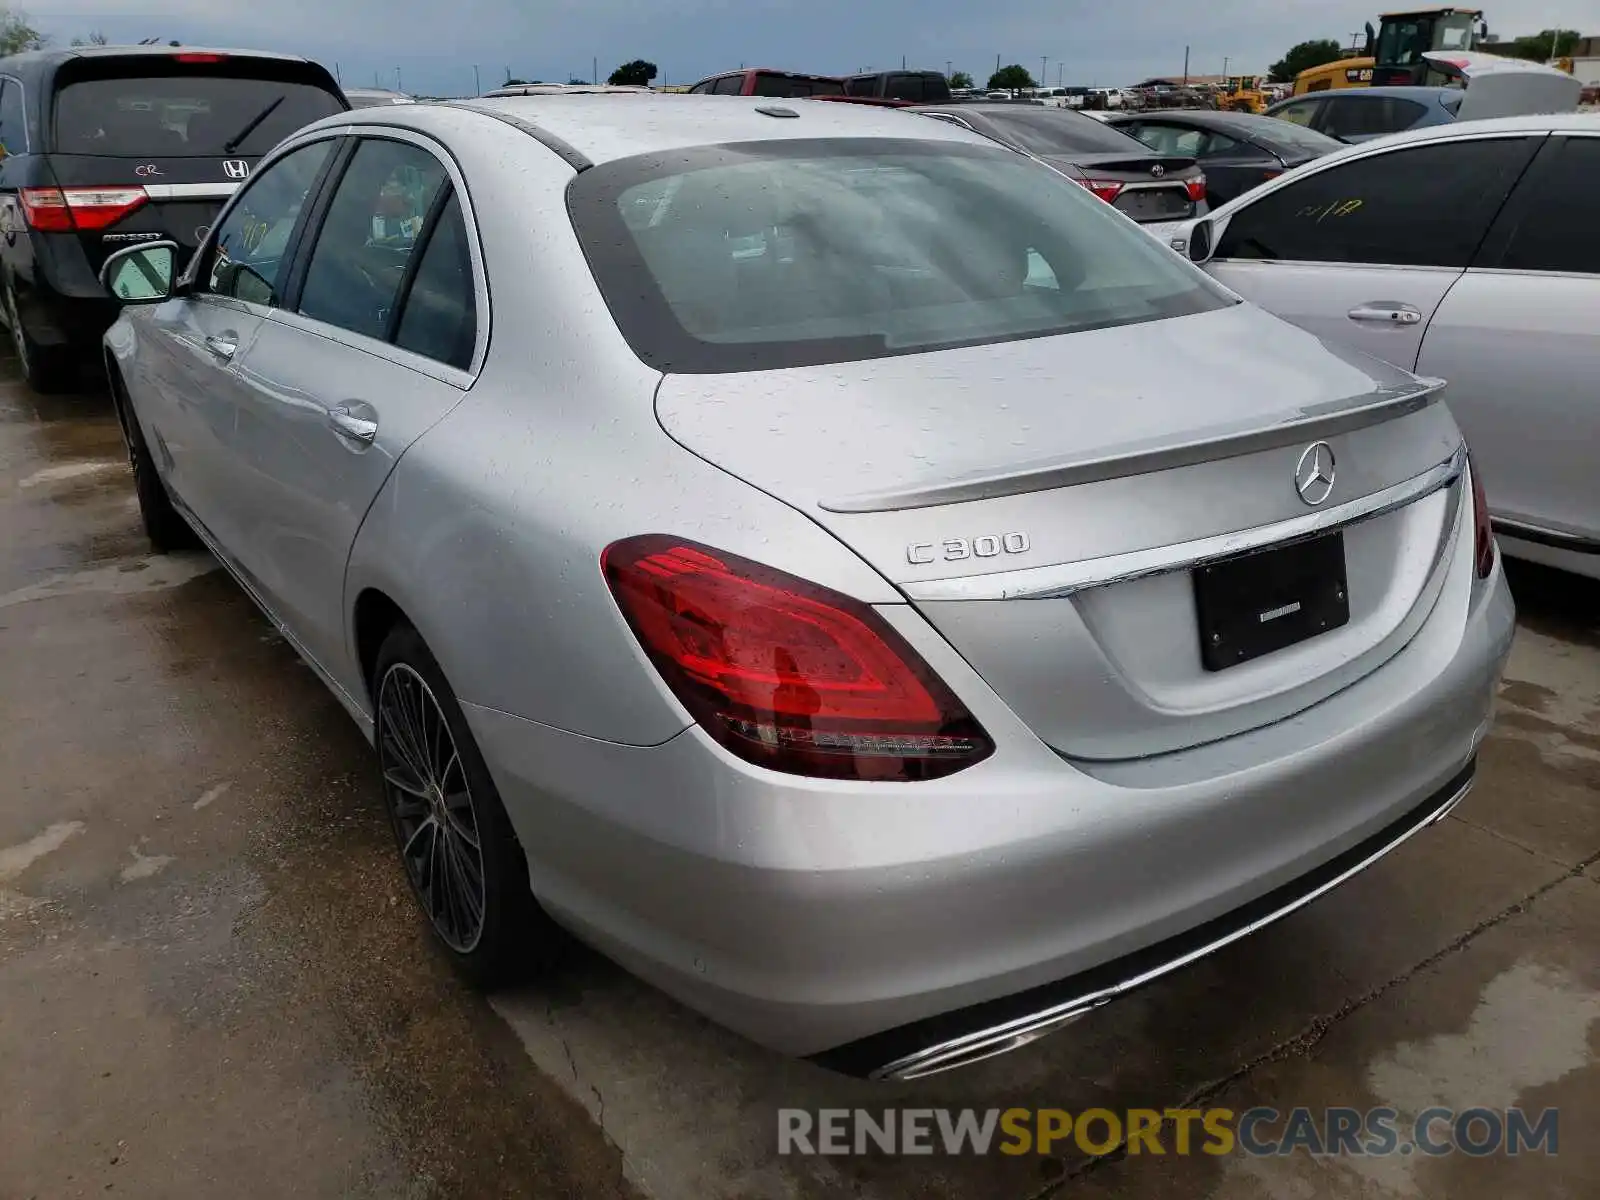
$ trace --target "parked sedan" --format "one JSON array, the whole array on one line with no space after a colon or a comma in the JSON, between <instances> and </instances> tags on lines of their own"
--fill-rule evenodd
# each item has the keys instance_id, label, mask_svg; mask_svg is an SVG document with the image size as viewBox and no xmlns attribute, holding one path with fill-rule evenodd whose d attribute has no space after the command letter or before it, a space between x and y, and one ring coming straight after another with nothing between
<instances>
[{"instance_id":1,"label":"parked sedan","mask_svg":"<svg viewBox=\"0 0 1600 1200\"><path fill-rule=\"evenodd\" d=\"M1237 292L1320 336L1350 344L1406 369L1450 380L1449 400L1482 466L1498 529L1509 553L1600 578L1600 477L1594 469L1594 447L1600 444L1600 322L1600 242L1595 235L1593 198L1600 189L1600 115L1573 114L1473 122L1404 134L1333 154L1225 205L1202 223L1156 229Z\"/></svg>"},{"instance_id":2,"label":"parked sedan","mask_svg":"<svg viewBox=\"0 0 1600 1200\"><path fill-rule=\"evenodd\" d=\"M444 952L474 980L501 980L544 956L560 923L699 1010L770 1046L868 1076L913 1078L1017 1047L1312 900L1450 810L1470 784L1514 617L1464 446L1435 383L1324 343L1246 304L1054 172L958 127L868 106L575 95L369 109L311 125L286 141L241 190L181 275L170 243L128 248L104 272L129 307L107 337L108 367L145 524L158 548L199 537L239 579L368 734L407 876Z\"/></svg>"},{"instance_id":3,"label":"parked sedan","mask_svg":"<svg viewBox=\"0 0 1600 1200\"><path fill-rule=\"evenodd\" d=\"M1341 148L1340 141L1287 122L1244 113L1196 111L1161 111L1149 113L1112 115L1107 122L1158 152L1195 159L1206 175L1208 204L1214 208L1289 169Z\"/></svg>"},{"instance_id":4,"label":"parked sedan","mask_svg":"<svg viewBox=\"0 0 1600 1200\"><path fill-rule=\"evenodd\" d=\"M1181 220L1203 212L1208 181L1193 158L1158 153L1125 134L1076 112L1030 104L983 103L918 106L913 110L925 116L964 127L1012 149L1040 158L1132 219L1141 222Z\"/></svg>"}]
</instances>

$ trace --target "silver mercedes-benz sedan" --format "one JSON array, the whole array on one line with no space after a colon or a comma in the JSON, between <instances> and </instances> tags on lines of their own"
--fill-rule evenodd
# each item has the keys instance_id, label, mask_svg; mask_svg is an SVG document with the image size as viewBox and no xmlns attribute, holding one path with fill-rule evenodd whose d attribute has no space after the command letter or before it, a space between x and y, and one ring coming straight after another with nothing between
<instances>
[{"instance_id":1,"label":"silver mercedes-benz sedan","mask_svg":"<svg viewBox=\"0 0 1600 1200\"><path fill-rule=\"evenodd\" d=\"M1324 342L1243 302L1071 181L960 128L869 107L717 97L590 94L387 107L333 117L290 138L243 184L191 263L157 243L114 255L104 278L129 307L107 337L107 361L145 521L158 549L199 537L239 579L372 738L404 866L438 940L464 972L486 984L541 960L564 926L693 1007L769 1046L863 1075L910 1078L1017 1047L1314 899L1447 812L1468 789L1514 618L1480 492L1439 384Z\"/></svg>"}]
</instances>

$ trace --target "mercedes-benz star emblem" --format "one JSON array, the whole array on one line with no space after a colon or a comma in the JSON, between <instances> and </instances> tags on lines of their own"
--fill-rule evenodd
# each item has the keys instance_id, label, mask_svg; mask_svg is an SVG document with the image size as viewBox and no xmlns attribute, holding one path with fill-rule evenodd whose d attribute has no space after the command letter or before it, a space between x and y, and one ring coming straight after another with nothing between
<instances>
[{"instance_id":1,"label":"mercedes-benz star emblem","mask_svg":"<svg viewBox=\"0 0 1600 1200\"><path fill-rule=\"evenodd\" d=\"M1327 442L1319 441L1307 447L1299 459L1294 476L1296 490L1302 500L1310 506L1317 506L1324 502L1333 490L1336 474L1335 456Z\"/></svg>"}]
</instances>

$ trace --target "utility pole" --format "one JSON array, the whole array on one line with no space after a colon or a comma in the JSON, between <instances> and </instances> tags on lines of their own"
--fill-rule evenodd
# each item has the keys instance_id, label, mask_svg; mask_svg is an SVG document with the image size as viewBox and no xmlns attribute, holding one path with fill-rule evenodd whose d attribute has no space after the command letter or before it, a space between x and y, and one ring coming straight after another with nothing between
<instances>
[{"instance_id":1,"label":"utility pole","mask_svg":"<svg viewBox=\"0 0 1600 1200\"><path fill-rule=\"evenodd\" d=\"M598 62L597 57L592 59L592 84L598 84Z\"/></svg>"},{"instance_id":2,"label":"utility pole","mask_svg":"<svg viewBox=\"0 0 1600 1200\"><path fill-rule=\"evenodd\" d=\"M1048 55L1041 55L1041 70L1039 78L1039 83L1041 86L1047 83L1047 67Z\"/></svg>"},{"instance_id":3,"label":"utility pole","mask_svg":"<svg viewBox=\"0 0 1600 1200\"><path fill-rule=\"evenodd\" d=\"M1224 56L1223 63L1223 69L1222 73L1225 81L1228 76L1228 67L1230 60L1229 56Z\"/></svg>"},{"instance_id":4,"label":"utility pole","mask_svg":"<svg viewBox=\"0 0 1600 1200\"><path fill-rule=\"evenodd\" d=\"M402 82L401 69L398 65L395 69L396 81L396 91L398 92L403 91Z\"/></svg>"},{"instance_id":5,"label":"utility pole","mask_svg":"<svg viewBox=\"0 0 1600 1200\"><path fill-rule=\"evenodd\" d=\"M1186 45L1184 59L1183 86L1188 88L1189 80L1190 47Z\"/></svg>"},{"instance_id":6,"label":"utility pole","mask_svg":"<svg viewBox=\"0 0 1600 1200\"><path fill-rule=\"evenodd\" d=\"M947 65L946 76L947 80L951 77L953 64L952 60L947 60Z\"/></svg>"},{"instance_id":7,"label":"utility pole","mask_svg":"<svg viewBox=\"0 0 1600 1200\"><path fill-rule=\"evenodd\" d=\"M998 74L1001 66L1001 55L997 52L995 73Z\"/></svg>"},{"instance_id":8,"label":"utility pole","mask_svg":"<svg viewBox=\"0 0 1600 1200\"><path fill-rule=\"evenodd\" d=\"M907 61L906 57L903 53L902 58L902 71L906 70L906 65Z\"/></svg>"},{"instance_id":9,"label":"utility pole","mask_svg":"<svg viewBox=\"0 0 1600 1200\"><path fill-rule=\"evenodd\" d=\"M473 66L475 89L475 95L482 96L479 65L475 64Z\"/></svg>"}]
</instances>

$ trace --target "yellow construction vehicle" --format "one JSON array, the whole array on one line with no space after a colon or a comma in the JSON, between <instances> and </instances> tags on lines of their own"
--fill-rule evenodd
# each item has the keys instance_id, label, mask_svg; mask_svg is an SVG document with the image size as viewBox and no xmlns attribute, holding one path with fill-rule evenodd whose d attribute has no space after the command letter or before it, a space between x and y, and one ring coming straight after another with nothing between
<instances>
[{"instance_id":1,"label":"yellow construction vehicle","mask_svg":"<svg viewBox=\"0 0 1600 1200\"><path fill-rule=\"evenodd\" d=\"M1227 77L1222 85L1219 107L1226 111L1253 113L1262 113L1271 99L1261 88L1262 80L1257 76Z\"/></svg>"},{"instance_id":2,"label":"yellow construction vehicle","mask_svg":"<svg viewBox=\"0 0 1600 1200\"><path fill-rule=\"evenodd\" d=\"M1488 35L1481 9L1449 7L1382 14L1377 32L1368 23L1364 53L1303 71L1295 79L1294 94L1349 87L1395 85L1420 85L1432 82L1428 65L1421 57L1424 51L1472 50Z\"/></svg>"}]
</instances>

